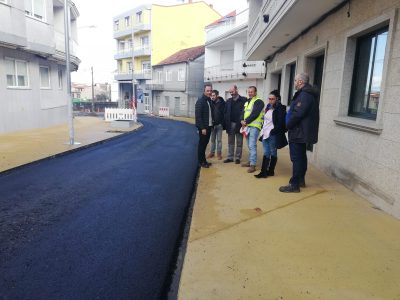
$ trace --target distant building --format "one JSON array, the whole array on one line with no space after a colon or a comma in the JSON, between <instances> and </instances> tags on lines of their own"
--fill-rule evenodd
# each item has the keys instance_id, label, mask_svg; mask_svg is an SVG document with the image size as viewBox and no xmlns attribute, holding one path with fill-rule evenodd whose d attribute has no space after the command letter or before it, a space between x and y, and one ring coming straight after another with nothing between
<instances>
[{"instance_id":1,"label":"distant building","mask_svg":"<svg viewBox=\"0 0 400 300\"><path fill-rule=\"evenodd\" d=\"M32 0L22 1L0 0L0 104L2 108L0 112L0 133L44 127L67 122L67 93L64 30L64 0ZM78 11L73 3L69 0L71 16L70 25L71 70L77 70L80 61L76 55L77 43L77 28L76 21L79 15Z\"/></svg>"},{"instance_id":2,"label":"distant building","mask_svg":"<svg viewBox=\"0 0 400 300\"><path fill-rule=\"evenodd\" d=\"M71 91L72 93L72 97L75 99L79 99L85 101L91 101L93 97L92 96L92 86L90 85L76 83L72 83L72 87ZM93 85L94 98L95 102L102 102L111 101L111 84L106 83L102 84L101 83L97 83Z\"/></svg>"},{"instance_id":3,"label":"distant building","mask_svg":"<svg viewBox=\"0 0 400 300\"><path fill-rule=\"evenodd\" d=\"M242 96L246 96L248 86L257 86L259 96L264 94L264 78L266 69L264 61L248 61L246 58L248 25L248 8L237 14L235 10L227 15L213 22L205 28L206 33L204 81L212 83L214 89L218 90L221 96L225 99L230 98L229 89L232 85L237 85L239 92Z\"/></svg>"},{"instance_id":4,"label":"distant building","mask_svg":"<svg viewBox=\"0 0 400 300\"><path fill-rule=\"evenodd\" d=\"M170 115L190 117L194 117L194 109L196 100L201 94L203 90L204 54L204 46L199 46L181 50L162 61L153 67L153 79L146 88L152 91L151 111L158 115L160 107L167 107Z\"/></svg>"},{"instance_id":5,"label":"distant building","mask_svg":"<svg viewBox=\"0 0 400 300\"><path fill-rule=\"evenodd\" d=\"M117 71L114 78L119 82L119 97L129 102L134 97L138 103L138 112L150 112L151 90L147 89L147 81L152 80L152 66L158 64L164 59L182 49L201 45L205 43L204 27L221 16L213 8L202 1L192 3L188 3L170 6L152 5L142 5L113 18L114 36L117 46L117 51L114 57L117 62Z\"/></svg>"},{"instance_id":6,"label":"distant building","mask_svg":"<svg viewBox=\"0 0 400 300\"><path fill-rule=\"evenodd\" d=\"M248 42L246 55L249 60L265 60L267 64L265 91L277 88L281 90L283 104L289 104L294 92L294 77L296 73L308 72L312 84L320 88L320 112L319 143L309 148L308 157L316 166L370 201L375 206L395 216L400 218L400 107L399 103L400 61L400 36L399 17L400 1L387 0L373 1L354 0L350 1L324 0L294 1L285 1L249 0L249 19Z\"/></svg>"}]
</instances>

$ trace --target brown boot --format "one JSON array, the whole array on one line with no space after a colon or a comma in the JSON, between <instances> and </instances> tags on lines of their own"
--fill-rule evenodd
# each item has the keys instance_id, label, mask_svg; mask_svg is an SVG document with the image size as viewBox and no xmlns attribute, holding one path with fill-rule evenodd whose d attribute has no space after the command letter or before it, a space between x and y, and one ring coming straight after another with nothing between
<instances>
[{"instance_id":1,"label":"brown boot","mask_svg":"<svg viewBox=\"0 0 400 300\"><path fill-rule=\"evenodd\" d=\"M214 157L214 153L208 153L210 154L206 157L209 158L213 158Z\"/></svg>"},{"instance_id":2,"label":"brown boot","mask_svg":"<svg viewBox=\"0 0 400 300\"><path fill-rule=\"evenodd\" d=\"M244 163L240 166L245 167L250 167L250 162L246 162L248 163Z\"/></svg>"},{"instance_id":3,"label":"brown boot","mask_svg":"<svg viewBox=\"0 0 400 300\"><path fill-rule=\"evenodd\" d=\"M222 160L222 156L221 153L218 153L217 156L218 160Z\"/></svg>"},{"instance_id":4,"label":"brown boot","mask_svg":"<svg viewBox=\"0 0 400 300\"><path fill-rule=\"evenodd\" d=\"M251 164L247 171L248 173L252 173L256 171L256 167L252 165Z\"/></svg>"}]
</instances>

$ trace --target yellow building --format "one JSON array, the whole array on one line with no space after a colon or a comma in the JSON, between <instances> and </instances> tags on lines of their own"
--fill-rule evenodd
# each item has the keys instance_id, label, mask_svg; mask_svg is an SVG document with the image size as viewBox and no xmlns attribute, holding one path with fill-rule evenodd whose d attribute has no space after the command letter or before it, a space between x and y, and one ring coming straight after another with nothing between
<instances>
[{"instance_id":1,"label":"yellow building","mask_svg":"<svg viewBox=\"0 0 400 300\"><path fill-rule=\"evenodd\" d=\"M119 84L119 97L124 104L133 99L137 99L138 112L150 112L151 91L147 87L152 79L151 67L179 50L200 45L205 43L204 27L219 18L220 14L203 1L188 3L170 6L152 5L142 5L113 18L114 26L114 38L116 42L116 52L114 57L117 62L117 70L115 77Z\"/></svg>"}]
</instances>

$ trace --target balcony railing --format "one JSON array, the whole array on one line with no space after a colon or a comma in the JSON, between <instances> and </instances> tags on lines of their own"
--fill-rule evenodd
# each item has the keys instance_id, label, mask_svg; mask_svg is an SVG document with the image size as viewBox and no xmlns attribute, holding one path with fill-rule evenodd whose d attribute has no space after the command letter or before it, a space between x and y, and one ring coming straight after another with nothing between
<instances>
[{"instance_id":1,"label":"balcony railing","mask_svg":"<svg viewBox=\"0 0 400 300\"><path fill-rule=\"evenodd\" d=\"M149 70L145 69L147 70L134 71L134 75L135 79L151 79L152 77L152 72L150 68Z\"/></svg>"},{"instance_id":2,"label":"balcony railing","mask_svg":"<svg viewBox=\"0 0 400 300\"><path fill-rule=\"evenodd\" d=\"M117 52L114 56L114 59L119 59L132 57L133 49L131 48L124 48L126 49L122 49L118 51Z\"/></svg>"},{"instance_id":3,"label":"balcony railing","mask_svg":"<svg viewBox=\"0 0 400 300\"><path fill-rule=\"evenodd\" d=\"M206 31L206 38L207 42L210 42L214 40L224 36L227 35L233 31L243 27L247 26L249 18L248 13L248 9L246 9L235 16L228 18L224 21L219 24L212 27L207 30Z\"/></svg>"},{"instance_id":4,"label":"balcony railing","mask_svg":"<svg viewBox=\"0 0 400 300\"><path fill-rule=\"evenodd\" d=\"M60 51L65 53L65 40L64 33L58 32L59 31L54 31L55 37L55 42L56 50ZM78 46L77 42L72 39L71 38L69 43L70 49L70 54L74 56L78 56Z\"/></svg>"},{"instance_id":5,"label":"balcony railing","mask_svg":"<svg viewBox=\"0 0 400 300\"><path fill-rule=\"evenodd\" d=\"M148 45L144 45L138 46L133 48L134 53L134 56L147 56L151 54L151 50L150 45L146 44Z\"/></svg>"},{"instance_id":6,"label":"balcony railing","mask_svg":"<svg viewBox=\"0 0 400 300\"><path fill-rule=\"evenodd\" d=\"M235 79L256 78L262 78L265 74L265 63L262 61L252 61L241 60L237 61L233 61L232 63L214 66L205 68L204 73L204 81L213 81L218 80L218 81Z\"/></svg>"}]
</instances>

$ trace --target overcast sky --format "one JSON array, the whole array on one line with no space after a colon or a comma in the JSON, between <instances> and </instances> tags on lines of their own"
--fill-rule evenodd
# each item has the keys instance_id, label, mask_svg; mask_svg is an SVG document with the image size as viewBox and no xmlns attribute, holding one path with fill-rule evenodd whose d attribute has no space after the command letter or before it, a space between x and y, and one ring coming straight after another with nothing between
<instances>
[{"instance_id":1,"label":"overcast sky","mask_svg":"<svg viewBox=\"0 0 400 300\"><path fill-rule=\"evenodd\" d=\"M77 72L72 72L72 81L82 83L91 83L91 74L90 69L92 65L94 69L94 81L97 83L111 82L113 79L113 72L116 68L116 63L113 57L115 50L115 41L112 36L113 23L112 18L119 14L134 8L142 4L151 3L163 5L179 4L184 1L172 0L158 0L153 1L141 0L136 1L122 0L103 1L93 0L73 0L80 14L78 21L78 35L79 49L78 56L82 61ZM213 4L214 9L223 16L236 9L238 13L247 7L247 0L205 0L206 3ZM97 26L94 28L89 28L93 26Z\"/></svg>"}]
</instances>

